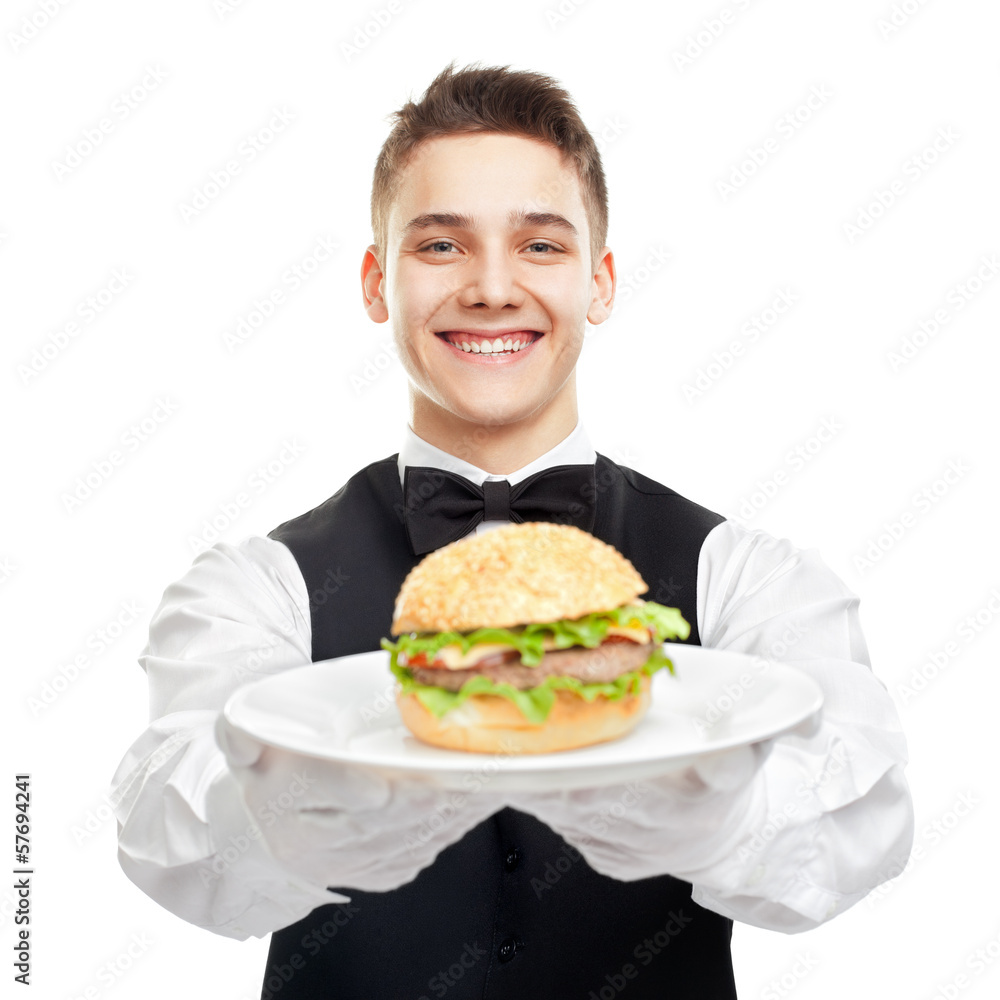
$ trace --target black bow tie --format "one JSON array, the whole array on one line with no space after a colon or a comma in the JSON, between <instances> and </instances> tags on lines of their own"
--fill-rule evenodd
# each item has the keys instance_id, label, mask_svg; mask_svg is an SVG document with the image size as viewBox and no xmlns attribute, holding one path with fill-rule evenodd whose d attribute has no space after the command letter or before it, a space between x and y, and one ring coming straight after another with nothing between
<instances>
[{"instance_id":1,"label":"black bow tie","mask_svg":"<svg viewBox=\"0 0 1000 1000\"><path fill-rule=\"evenodd\" d=\"M483 520L546 521L570 524L591 532L595 521L595 465L561 465L538 472L512 487L507 480L487 481L480 487L459 475L431 467L405 467L403 486L405 527L415 555L423 555L468 534Z\"/></svg>"}]
</instances>

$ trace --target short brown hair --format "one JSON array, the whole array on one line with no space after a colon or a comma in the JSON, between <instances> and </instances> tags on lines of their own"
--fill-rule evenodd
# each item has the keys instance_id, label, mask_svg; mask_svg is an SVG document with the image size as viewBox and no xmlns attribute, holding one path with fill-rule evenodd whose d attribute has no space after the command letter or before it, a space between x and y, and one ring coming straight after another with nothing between
<instances>
[{"instance_id":1,"label":"short brown hair","mask_svg":"<svg viewBox=\"0 0 1000 1000\"><path fill-rule=\"evenodd\" d=\"M594 264L607 239L608 217L607 189L599 152L568 93L550 76L528 71L512 71L507 67L465 68L456 72L452 62L435 78L417 104L411 100L389 117L396 124L384 143L376 163L371 198L371 215L375 246L380 257L387 246L388 218L399 175L420 143L437 137L468 133L495 133L519 135L549 143L574 163L579 180L591 235L591 254Z\"/></svg>"}]
</instances>

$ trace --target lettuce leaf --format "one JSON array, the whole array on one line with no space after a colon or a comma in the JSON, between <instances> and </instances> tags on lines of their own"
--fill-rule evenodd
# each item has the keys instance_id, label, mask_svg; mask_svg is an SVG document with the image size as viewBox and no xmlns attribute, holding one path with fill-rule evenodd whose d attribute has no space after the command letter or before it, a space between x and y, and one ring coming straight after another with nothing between
<instances>
[{"instance_id":1,"label":"lettuce leaf","mask_svg":"<svg viewBox=\"0 0 1000 1000\"><path fill-rule=\"evenodd\" d=\"M618 700L629 694L638 694L642 675L651 676L664 667L674 674L673 663L658 645L644 664L635 670L623 674L611 682L585 683L573 677L548 676L538 686L525 690L520 690L507 683L498 683L483 675L473 676L456 692L416 682L411 670L397 663L399 650L393 650L390 659L390 669L401 685L402 693L413 694L433 714L438 718L461 705L472 695L487 694L502 696L512 701L530 723L539 725L545 722L556 699L556 690L563 689L574 691L590 703L600 695L612 700Z\"/></svg>"},{"instance_id":2,"label":"lettuce leaf","mask_svg":"<svg viewBox=\"0 0 1000 1000\"><path fill-rule=\"evenodd\" d=\"M463 633L456 631L404 634L393 644L388 638L381 641L382 648L394 653L404 652L410 658L422 652L427 654L428 663L443 646L458 644L464 653L477 643L494 643L514 646L521 655L521 663L526 666L537 666L544 654L544 639L553 639L557 649L578 645L594 648L604 640L610 625L644 627L654 630L651 641L660 642L669 639L687 639L691 628L677 608L668 607L649 601L640 601L603 612L594 612L576 619L565 619L548 623L534 623L512 629L486 627Z\"/></svg>"}]
</instances>

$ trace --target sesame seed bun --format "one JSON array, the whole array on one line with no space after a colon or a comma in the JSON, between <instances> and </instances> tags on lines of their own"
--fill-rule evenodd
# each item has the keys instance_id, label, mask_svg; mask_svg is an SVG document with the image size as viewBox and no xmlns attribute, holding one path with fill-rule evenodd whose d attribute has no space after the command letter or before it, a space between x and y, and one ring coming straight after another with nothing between
<instances>
[{"instance_id":1,"label":"sesame seed bun","mask_svg":"<svg viewBox=\"0 0 1000 1000\"><path fill-rule=\"evenodd\" d=\"M592 612L606 611L634 600L649 589L631 563L614 548L576 527L543 522L510 524L481 534L467 536L428 555L407 575L397 598L391 630L395 634L406 632L468 631L481 627L510 627L524 624L576 618Z\"/></svg>"},{"instance_id":2,"label":"sesame seed bun","mask_svg":"<svg viewBox=\"0 0 1000 1000\"><path fill-rule=\"evenodd\" d=\"M546 721L540 725L530 724L510 700L496 695L474 695L458 708L438 718L424 707L414 695L397 694L397 702L403 722L411 732L423 742L443 748L471 752L498 753L544 753L576 748L619 738L633 729L645 715L650 703L651 677L642 676L640 694L613 701L601 696L589 702L570 691L556 690L556 700Z\"/></svg>"}]
</instances>

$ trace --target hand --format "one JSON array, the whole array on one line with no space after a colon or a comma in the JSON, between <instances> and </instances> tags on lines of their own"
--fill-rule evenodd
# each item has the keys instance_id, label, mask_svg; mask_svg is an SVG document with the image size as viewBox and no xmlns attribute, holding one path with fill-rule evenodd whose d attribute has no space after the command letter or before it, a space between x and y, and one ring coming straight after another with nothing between
<instances>
[{"instance_id":1,"label":"hand","mask_svg":"<svg viewBox=\"0 0 1000 1000\"><path fill-rule=\"evenodd\" d=\"M235 729L220 714L215 736L241 789L244 802L272 856L282 865L320 886L350 886L365 891L386 891L407 883L434 861L438 853L506 804L488 791L471 793L444 790L415 779L388 779L354 765L318 759L268 746Z\"/></svg>"},{"instance_id":2,"label":"hand","mask_svg":"<svg viewBox=\"0 0 1000 1000\"><path fill-rule=\"evenodd\" d=\"M719 862L766 808L763 792L755 778L772 745L769 741L701 757L692 766L651 779L642 779L626 784L551 793L526 793L511 797L510 806L535 815L577 848L596 871L625 881L668 874L685 877Z\"/></svg>"}]
</instances>

